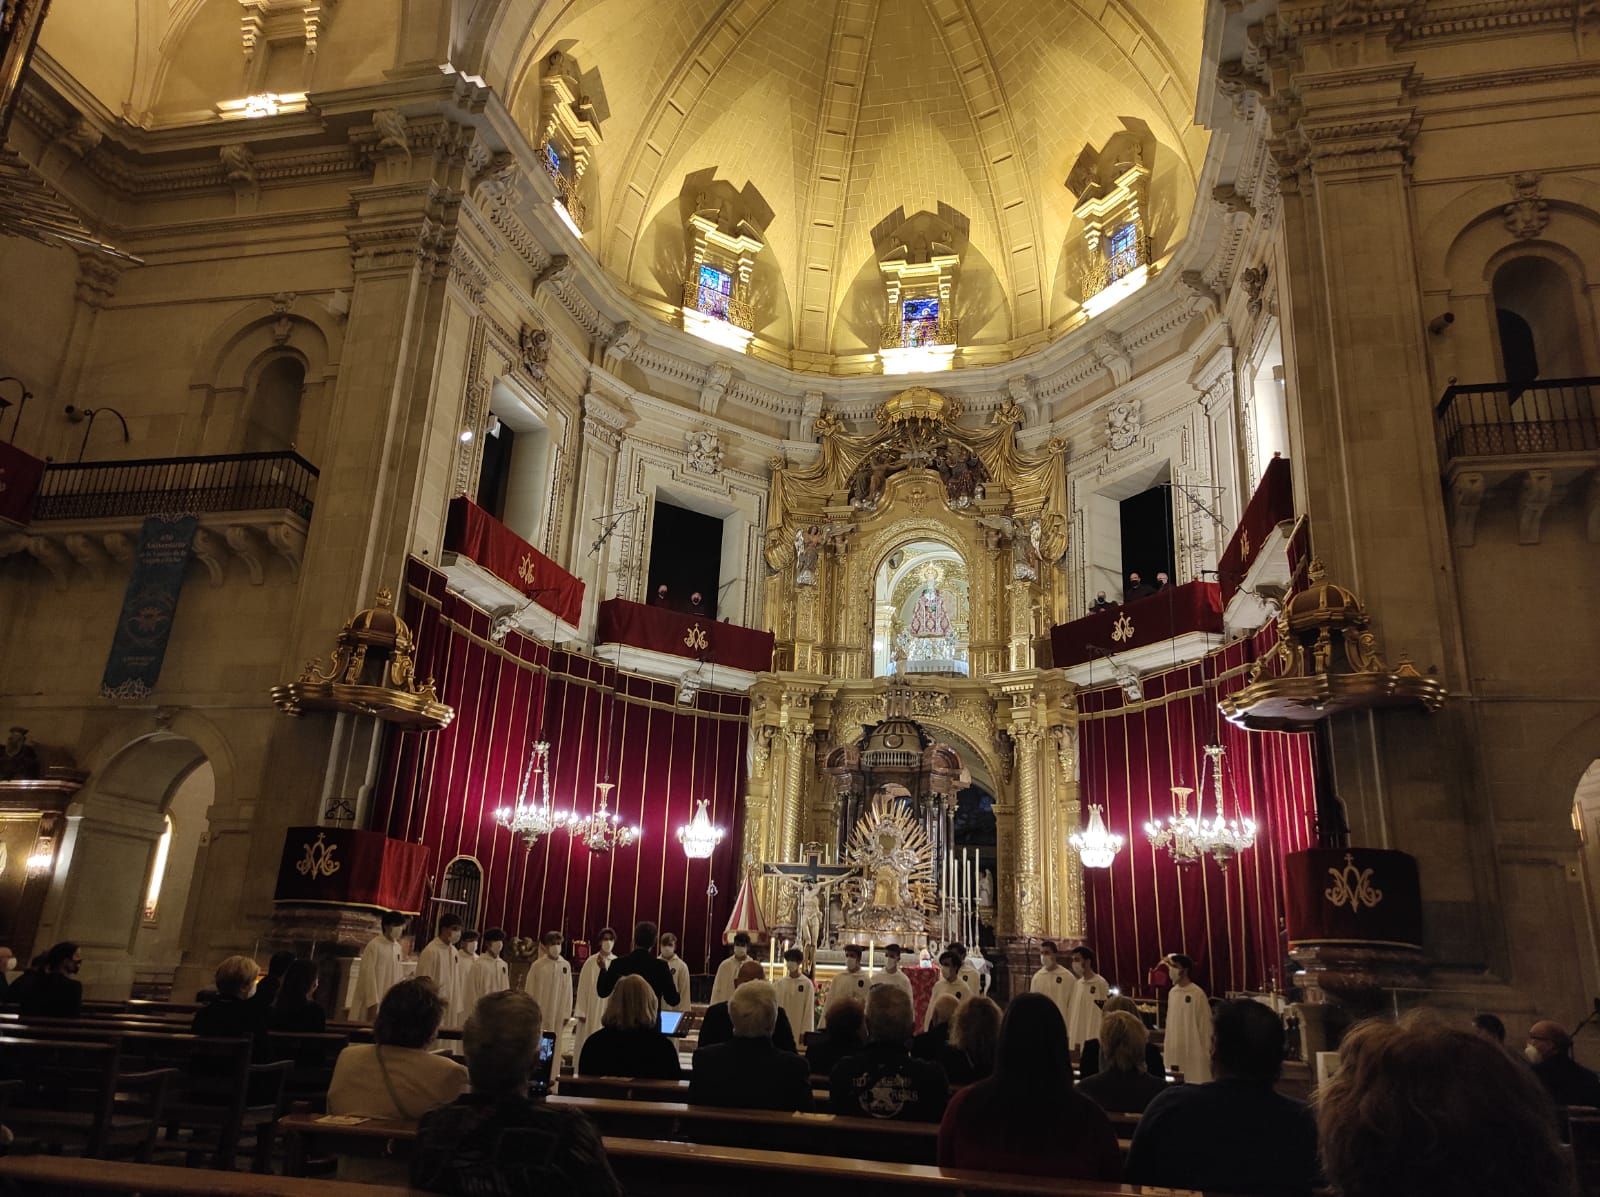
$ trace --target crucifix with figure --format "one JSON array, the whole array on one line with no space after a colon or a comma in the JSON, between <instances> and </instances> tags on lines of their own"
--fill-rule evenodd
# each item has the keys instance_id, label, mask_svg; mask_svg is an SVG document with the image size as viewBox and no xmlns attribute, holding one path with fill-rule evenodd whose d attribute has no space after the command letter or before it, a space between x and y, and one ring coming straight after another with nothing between
<instances>
[{"instance_id":1,"label":"crucifix with figure","mask_svg":"<svg viewBox=\"0 0 1600 1197\"><path fill-rule=\"evenodd\" d=\"M796 886L795 929L797 944L805 955L805 967L809 971L813 965L815 954L823 929L823 892L855 874L857 870L852 866L822 863L822 845L811 843L804 846L802 863L764 863L764 874L778 876L785 882Z\"/></svg>"}]
</instances>

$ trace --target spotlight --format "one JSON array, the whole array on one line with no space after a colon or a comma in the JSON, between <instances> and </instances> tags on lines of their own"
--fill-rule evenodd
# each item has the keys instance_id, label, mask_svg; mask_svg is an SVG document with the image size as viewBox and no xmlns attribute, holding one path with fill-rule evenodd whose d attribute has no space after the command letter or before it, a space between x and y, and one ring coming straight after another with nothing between
<instances>
[{"instance_id":1,"label":"spotlight","mask_svg":"<svg viewBox=\"0 0 1600 1197\"><path fill-rule=\"evenodd\" d=\"M468 428L461 431L459 440L464 444L470 443L475 438L472 429Z\"/></svg>"}]
</instances>

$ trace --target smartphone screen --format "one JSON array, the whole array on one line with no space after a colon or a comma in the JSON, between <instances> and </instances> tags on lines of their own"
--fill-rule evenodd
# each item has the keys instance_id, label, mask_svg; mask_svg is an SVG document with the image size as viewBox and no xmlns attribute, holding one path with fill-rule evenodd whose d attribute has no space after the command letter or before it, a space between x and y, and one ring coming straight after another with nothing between
<instances>
[{"instance_id":1,"label":"smartphone screen","mask_svg":"<svg viewBox=\"0 0 1600 1197\"><path fill-rule=\"evenodd\" d=\"M529 1089L530 1096L549 1095L555 1070L557 1036L554 1031L545 1031L542 1035Z\"/></svg>"}]
</instances>

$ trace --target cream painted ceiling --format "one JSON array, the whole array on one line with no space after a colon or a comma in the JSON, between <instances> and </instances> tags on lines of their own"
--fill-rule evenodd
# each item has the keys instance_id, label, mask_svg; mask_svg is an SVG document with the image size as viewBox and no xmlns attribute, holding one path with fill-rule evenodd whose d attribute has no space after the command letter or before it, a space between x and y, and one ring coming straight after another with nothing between
<instances>
[{"instance_id":1,"label":"cream painted ceiling","mask_svg":"<svg viewBox=\"0 0 1600 1197\"><path fill-rule=\"evenodd\" d=\"M1159 255L1182 235L1206 143L1191 119L1200 51L1202 0L569 0L544 4L524 45L512 109L529 117L537 104L539 63L554 48L574 57L600 113L603 138L586 181L592 221L586 240L608 270L639 296L675 304L687 254L684 205L714 181L764 217L766 246L755 275L758 333L771 344L807 354L847 354L873 349L884 302L872 233L900 214L953 210L963 256L957 299L963 344L1023 347L1043 341L1072 317L1082 253L1065 179L1085 147L1101 148L1116 132L1135 130L1153 171L1149 226Z\"/></svg>"}]
</instances>

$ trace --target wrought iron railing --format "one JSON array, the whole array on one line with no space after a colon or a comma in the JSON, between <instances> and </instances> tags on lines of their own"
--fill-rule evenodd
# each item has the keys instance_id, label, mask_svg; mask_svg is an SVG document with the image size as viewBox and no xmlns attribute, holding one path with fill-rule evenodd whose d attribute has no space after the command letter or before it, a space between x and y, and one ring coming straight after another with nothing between
<instances>
[{"instance_id":1,"label":"wrought iron railing","mask_svg":"<svg viewBox=\"0 0 1600 1197\"><path fill-rule=\"evenodd\" d=\"M1600 378L1539 379L1527 384L1494 383L1449 385L1435 409L1444 461L1464 457L1562 453L1600 449Z\"/></svg>"},{"instance_id":2,"label":"wrought iron railing","mask_svg":"<svg viewBox=\"0 0 1600 1197\"><path fill-rule=\"evenodd\" d=\"M715 319L720 319L747 331L753 331L754 315L750 303L737 296L722 296L708 288L699 286L697 278L691 275L684 283L683 306Z\"/></svg>"},{"instance_id":3,"label":"wrought iron railing","mask_svg":"<svg viewBox=\"0 0 1600 1197\"><path fill-rule=\"evenodd\" d=\"M894 349L923 346L959 345L959 321L957 317L951 316L939 319L938 323L888 320L882 324L880 330L880 349ZM919 323L924 327L912 329L911 325Z\"/></svg>"},{"instance_id":4,"label":"wrought iron railing","mask_svg":"<svg viewBox=\"0 0 1600 1197\"><path fill-rule=\"evenodd\" d=\"M51 465L45 469L34 503L32 520L84 519L161 514L284 509L308 520L312 512L318 469L293 452L283 451Z\"/></svg>"},{"instance_id":5,"label":"wrought iron railing","mask_svg":"<svg viewBox=\"0 0 1600 1197\"><path fill-rule=\"evenodd\" d=\"M579 197L577 182L566 175L545 151L546 142L540 145L539 160L544 166L555 187L557 201L563 206L578 229L586 232L588 228L586 205Z\"/></svg>"}]
</instances>

